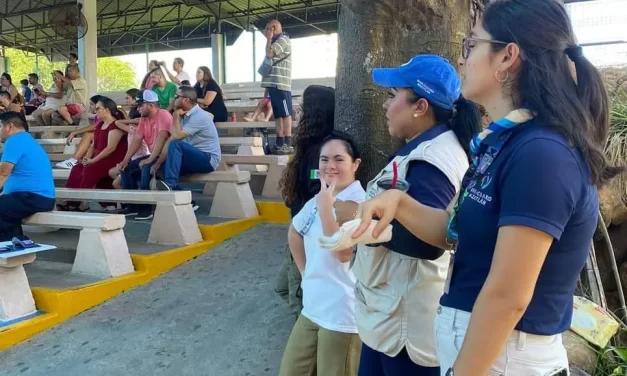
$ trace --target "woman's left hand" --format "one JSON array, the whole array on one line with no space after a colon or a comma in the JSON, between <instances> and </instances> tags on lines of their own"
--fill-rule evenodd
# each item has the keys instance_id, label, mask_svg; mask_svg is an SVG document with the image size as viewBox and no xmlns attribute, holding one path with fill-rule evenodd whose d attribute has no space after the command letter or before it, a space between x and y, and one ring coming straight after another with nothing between
<instances>
[{"instance_id":1,"label":"woman's left hand","mask_svg":"<svg viewBox=\"0 0 627 376\"><path fill-rule=\"evenodd\" d=\"M92 164L93 159L85 157L86 158L83 158L82 164L85 166Z\"/></svg>"},{"instance_id":2,"label":"woman's left hand","mask_svg":"<svg viewBox=\"0 0 627 376\"><path fill-rule=\"evenodd\" d=\"M333 205L335 201L334 193L335 187L335 180L329 186L321 176L320 180L321 184L321 189L318 195L317 199L317 203L319 210L333 210Z\"/></svg>"}]
</instances>

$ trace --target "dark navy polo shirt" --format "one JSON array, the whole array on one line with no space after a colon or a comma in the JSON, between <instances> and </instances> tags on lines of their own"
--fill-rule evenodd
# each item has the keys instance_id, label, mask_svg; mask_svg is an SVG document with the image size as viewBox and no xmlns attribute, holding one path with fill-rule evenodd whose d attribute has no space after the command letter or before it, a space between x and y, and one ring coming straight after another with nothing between
<instances>
[{"instance_id":1,"label":"dark navy polo shirt","mask_svg":"<svg viewBox=\"0 0 627 376\"><path fill-rule=\"evenodd\" d=\"M533 228L551 235L554 239L541 270L531 302L515 329L528 333L542 335L552 335L565 332L571 324L574 291L579 274L586 262L591 241L597 225L599 203L597 189L591 182L590 171L580 153L555 131L543 126L536 119L512 129L512 135L492 164L481 178L472 181L468 184L469 194L460 206L458 214L458 227L459 239L449 293L441 298L441 305L471 312L478 296L488 275L495 249L498 231L501 226L518 225ZM487 142L492 142L497 134L486 137Z\"/></svg>"},{"instance_id":2,"label":"dark navy polo shirt","mask_svg":"<svg viewBox=\"0 0 627 376\"><path fill-rule=\"evenodd\" d=\"M446 209L455 195L455 188L443 172L433 165L425 161L411 161L405 178L409 184L408 195L425 205L436 208ZM393 221L392 240L384 245L388 249L411 257L434 260L440 257L444 251L426 243L415 236L397 221ZM403 146L391 157L390 161L397 156L406 156L418 147L421 143L429 141L450 130L447 124L440 124L426 131Z\"/></svg>"}]
</instances>

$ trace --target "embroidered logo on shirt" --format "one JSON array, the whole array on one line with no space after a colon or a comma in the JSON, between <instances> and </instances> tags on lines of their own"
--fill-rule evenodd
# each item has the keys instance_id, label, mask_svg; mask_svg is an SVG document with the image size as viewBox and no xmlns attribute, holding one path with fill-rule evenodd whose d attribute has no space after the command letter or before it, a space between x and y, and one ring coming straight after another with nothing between
<instances>
[{"instance_id":1,"label":"embroidered logo on shirt","mask_svg":"<svg viewBox=\"0 0 627 376\"><path fill-rule=\"evenodd\" d=\"M313 170L310 170L310 179L313 180L318 179L320 178L320 174L319 170L315 169L311 169Z\"/></svg>"}]
</instances>

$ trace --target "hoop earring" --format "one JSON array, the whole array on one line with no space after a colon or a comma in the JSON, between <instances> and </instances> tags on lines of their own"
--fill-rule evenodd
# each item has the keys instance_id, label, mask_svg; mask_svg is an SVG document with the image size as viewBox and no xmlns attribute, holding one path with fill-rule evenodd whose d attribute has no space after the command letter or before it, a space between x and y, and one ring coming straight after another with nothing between
<instances>
[{"instance_id":1,"label":"hoop earring","mask_svg":"<svg viewBox=\"0 0 627 376\"><path fill-rule=\"evenodd\" d=\"M509 72L507 71L505 71L506 74L504 79L501 80L499 77L499 74L500 70L496 70L498 71L495 71L495 78L498 82L503 83L504 83L508 80L509 76Z\"/></svg>"}]
</instances>

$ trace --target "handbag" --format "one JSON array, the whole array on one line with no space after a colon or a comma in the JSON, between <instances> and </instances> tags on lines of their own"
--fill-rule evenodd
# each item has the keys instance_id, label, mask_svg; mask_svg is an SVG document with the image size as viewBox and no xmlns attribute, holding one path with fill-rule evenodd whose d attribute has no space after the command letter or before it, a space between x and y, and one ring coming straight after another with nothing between
<instances>
[{"instance_id":1,"label":"handbag","mask_svg":"<svg viewBox=\"0 0 627 376\"><path fill-rule=\"evenodd\" d=\"M265 57L260 66L258 69L258 73L262 76L266 76L270 73L273 66L283 61L292 55L290 54L289 54L284 57L280 59L275 62L274 63L272 58Z\"/></svg>"}]
</instances>

